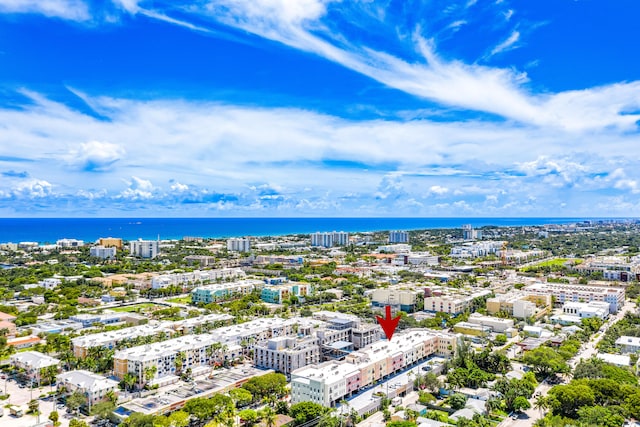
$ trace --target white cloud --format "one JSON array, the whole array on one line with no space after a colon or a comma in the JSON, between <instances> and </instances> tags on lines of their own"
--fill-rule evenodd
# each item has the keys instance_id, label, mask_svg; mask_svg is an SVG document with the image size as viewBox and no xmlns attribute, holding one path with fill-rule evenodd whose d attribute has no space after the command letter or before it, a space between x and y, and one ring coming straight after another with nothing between
<instances>
[{"instance_id":1,"label":"white cloud","mask_svg":"<svg viewBox=\"0 0 640 427\"><path fill-rule=\"evenodd\" d=\"M175 192L182 193L183 193L189 190L189 186L184 184L178 183L180 182L174 182L170 187L171 190Z\"/></svg>"},{"instance_id":2,"label":"white cloud","mask_svg":"<svg viewBox=\"0 0 640 427\"><path fill-rule=\"evenodd\" d=\"M508 38L497 45L491 50L491 55L495 55L506 51L514 49L516 45L520 38L520 33L514 30L509 36Z\"/></svg>"},{"instance_id":3,"label":"white cloud","mask_svg":"<svg viewBox=\"0 0 640 427\"><path fill-rule=\"evenodd\" d=\"M39 197L39 204L53 211L79 203L100 210L142 208L207 211L246 212L300 213L313 214L312 206L324 206L328 215L337 206L346 214L454 215L465 207L453 203L463 201L480 216L489 205L492 215L525 213L543 215L548 208L559 205L571 190L572 206L586 211L603 198L601 190L637 192L640 174L637 160L618 154L634 152L637 141L635 135L612 130L579 133L506 123L403 121L353 121L297 109L271 109L179 100L138 101L125 99L85 97L85 102L106 118L100 121L34 94L31 102L18 109L0 109L2 157L13 159L33 152L32 161L1 163L3 170L20 170L0 177L0 198L12 198L11 207L18 209L19 201ZM60 158L70 163L68 141L89 141L74 148L78 160L72 170L59 167ZM326 165L330 159L362 166L345 168ZM104 169L101 174L81 166L90 162ZM531 197L544 203L529 203ZM581 147L576 154L570 147ZM491 196L500 196L496 204ZM22 181L31 183L17 187Z\"/></svg>"},{"instance_id":4,"label":"white cloud","mask_svg":"<svg viewBox=\"0 0 640 427\"><path fill-rule=\"evenodd\" d=\"M27 181L21 182L16 185L11 192L13 196L24 196L30 198L43 198L48 196L52 194L52 184L44 180L32 179Z\"/></svg>"},{"instance_id":5,"label":"white cloud","mask_svg":"<svg viewBox=\"0 0 640 427\"><path fill-rule=\"evenodd\" d=\"M131 181L127 182L128 188L121 192L120 196L125 199L138 200L151 199L154 195L154 191L155 189L151 182L151 181L132 176Z\"/></svg>"},{"instance_id":6,"label":"white cloud","mask_svg":"<svg viewBox=\"0 0 640 427\"><path fill-rule=\"evenodd\" d=\"M35 13L44 15L48 17L53 17L76 21L87 21L91 18L87 4L81 0L0 0L0 13Z\"/></svg>"},{"instance_id":7,"label":"white cloud","mask_svg":"<svg viewBox=\"0 0 640 427\"><path fill-rule=\"evenodd\" d=\"M77 148L72 150L65 157L69 163L86 171L103 172L111 169L114 164L124 156L125 152L124 148L116 144L106 142L90 141L82 144Z\"/></svg>"},{"instance_id":8,"label":"white cloud","mask_svg":"<svg viewBox=\"0 0 640 427\"><path fill-rule=\"evenodd\" d=\"M435 185L430 187L430 192L434 194L441 195L443 195L449 192L449 190L448 188L437 185Z\"/></svg>"}]
</instances>

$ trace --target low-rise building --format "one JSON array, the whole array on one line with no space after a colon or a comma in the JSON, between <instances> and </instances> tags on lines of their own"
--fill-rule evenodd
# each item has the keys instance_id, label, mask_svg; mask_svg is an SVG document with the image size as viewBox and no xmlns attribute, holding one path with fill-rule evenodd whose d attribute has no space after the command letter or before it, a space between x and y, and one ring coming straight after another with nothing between
<instances>
[{"instance_id":1,"label":"low-rise building","mask_svg":"<svg viewBox=\"0 0 640 427\"><path fill-rule=\"evenodd\" d=\"M521 291L513 291L506 294L500 294L487 299L486 303L487 311L490 315L494 315L501 313L521 319L526 319L531 317L540 318L551 311L552 305L552 296L547 294L530 293Z\"/></svg>"},{"instance_id":2,"label":"low-rise building","mask_svg":"<svg viewBox=\"0 0 640 427\"><path fill-rule=\"evenodd\" d=\"M373 307L381 307L390 306L397 311L403 311L409 313L414 312L419 302L422 302L424 291L420 289L384 288L380 288L374 290L371 294L372 303Z\"/></svg>"},{"instance_id":3,"label":"low-rise building","mask_svg":"<svg viewBox=\"0 0 640 427\"><path fill-rule=\"evenodd\" d=\"M76 392L81 393L87 400L87 405L91 406L104 401L108 401L111 395L115 396L118 389L118 382L93 373L85 370L74 370L57 375L57 388L61 396L69 396Z\"/></svg>"},{"instance_id":4,"label":"low-rise building","mask_svg":"<svg viewBox=\"0 0 640 427\"><path fill-rule=\"evenodd\" d=\"M40 383L45 376L44 371L50 367L59 368L61 362L57 359L36 351L27 351L10 355L10 364L16 368L24 370L24 375L30 380Z\"/></svg>"},{"instance_id":5,"label":"low-rise building","mask_svg":"<svg viewBox=\"0 0 640 427\"><path fill-rule=\"evenodd\" d=\"M191 291L191 300L193 304L203 303L204 304L208 304L214 302L226 300L235 297L249 294L255 290L261 288L265 284L259 280L250 279L233 282L212 284L198 287Z\"/></svg>"},{"instance_id":6,"label":"low-rise building","mask_svg":"<svg viewBox=\"0 0 640 427\"><path fill-rule=\"evenodd\" d=\"M493 293L489 290L483 289L469 291L446 289L428 289L425 290L424 305L424 310L430 312L444 312L455 316L460 314L471 307L475 300L480 299L486 299Z\"/></svg>"},{"instance_id":7,"label":"low-rise building","mask_svg":"<svg viewBox=\"0 0 640 427\"><path fill-rule=\"evenodd\" d=\"M309 283L294 282L282 283L284 284L263 287L261 291L261 300L268 303L280 304L293 296L304 298L304 297L313 293L313 285Z\"/></svg>"},{"instance_id":8,"label":"low-rise building","mask_svg":"<svg viewBox=\"0 0 640 427\"><path fill-rule=\"evenodd\" d=\"M432 355L452 356L456 350L457 340L456 335L422 329L404 331L396 334L393 341L380 341L362 349L351 353L341 362L331 361L316 365L311 365L292 372L291 377L291 389L292 403L308 401L331 407L344 398L352 395L362 389L374 384L378 381L404 369Z\"/></svg>"},{"instance_id":9,"label":"low-rise building","mask_svg":"<svg viewBox=\"0 0 640 427\"><path fill-rule=\"evenodd\" d=\"M636 353L640 352L640 337L625 336L621 336L621 337L617 339L615 343L616 347L620 348L622 353Z\"/></svg>"},{"instance_id":10,"label":"low-rise building","mask_svg":"<svg viewBox=\"0 0 640 427\"><path fill-rule=\"evenodd\" d=\"M145 316L136 313L122 312L120 313L109 313L95 314L83 313L74 315L69 317L69 320L80 323L84 327L90 327L96 324L109 325L119 323L130 323L136 325L144 323L148 320Z\"/></svg>"},{"instance_id":11,"label":"low-rise building","mask_svg":"<svg viewBox=\"0 0 640 427\"><path fill-rule=\"evenodd\" d=\"M563 304L566 302L584 302L597 301L609 303L609 309L610 313L615 313L624 305L625 297L625 288L602 286L593 286L577 284L553 283L548 282L546 283L537 283L525 287L524 290L530 294L548 295L553 296L558 304Z\"/></svg>"},{"instance_id":12,"label":"low-rise building","mask_svg":"<svg viewBox=\"0 0 640 427\"><path fill-rule=\"evenodd\" d=\"M605 321L609 316L610 305L608 302L596 301L592 301L587 303L577 302L570 302L565 303L563 306L563 314L568 315L573 315L579 317L580 319L585 318L590 318L595 317Z\"/></svg>"},{"instance_id":13,"label":"low-rise building","mask_svg":"<svg viewBox=\"0 0 640 427\"><path fill-rule=\"evenodd\" d=\"M239 345L221 344L212 334L202 334L200 335L188 335L164 341L117 351L114 356L114 375L121 379L128 373L134 375L137 379L139 384L149 383L154 384L176 382L179 375L189 369L194 369L236 359L242 357L242 349Z\"/></svg>"},{"instance_id":14,"label":"low-rise building","mask_svg":"<svg viewBox=\"0 0 640 427\"><path fill-rule=\"evenodd\" d=\"M313 336L307 336L303 337L279 337L270 339L266 343L254 346L254 364L258 367L271 369L289 376L292 371L311 364L319 363L321 359L321 350L318 337Z\"/></svg>"},{"instance_id":15,"label":"low-rise building","mask_svg":"<svg viewBox=\"0 0 640 427\"><path fill-rule=\"evenodd\" d=\"M158 325L143 325L116 330L76 337L71 340L75 357L80 358L86 357L90 348L96 348L115 349L117 346L127 342L134 343L143 337L165 338L170 336L175 332L166 324Z\"/></svg>"},{"instance_id":16,"label":"low-rise building","mask_svg":"<svg viewBox=\"0 0 640 427\"><path fill-rule=\"evenodd\" d=\"M165 288L169 286L180 286L186 288L191 288L199 284L201 285L206 283L246 277L245 271L237 268L224 268L218 269L207 270L167 274L155 276L151 279L151 288L156 289Z\"/></svg>"},{"instance_id":17,"label":"low-rise building","mask_svg":"<svg viewBox=\"0 0 640 427\"><path fill-rule=\"evenodd\" d=\"M470 323L483 326L488 327L494 332L500 333L504 333L508 330L514 327L514 321L511 319L503 319L489 316L485 316L478 313L471 313L467 321Z\"/></svg>"},{"instance_id":18,"label":"low-rise building","mask_svg":"<svg viewBox=\"0 0 640 427\"><path fill-rule=\"evenodd\" d=\"M604 257L595 257L584 260L584 262L573 267L575 271L585 274L601 273L603 279L627 282L640 279L640 265L634 262L630 262L626 257L614 256L608 256Z\"/></svg>"}]
</instances>

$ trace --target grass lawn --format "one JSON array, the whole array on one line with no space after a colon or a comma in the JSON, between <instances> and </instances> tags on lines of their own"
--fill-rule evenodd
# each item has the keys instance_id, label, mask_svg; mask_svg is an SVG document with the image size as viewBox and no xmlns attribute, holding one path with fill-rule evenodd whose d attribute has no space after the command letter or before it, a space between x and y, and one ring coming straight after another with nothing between
<instances>
[{"instance_id":1,"label":"grass lawn","mask_svg":"<svg viewBox=\"0 0 640 427\"><path fill-rule=\"evenodd\" d=\"M182 304L190 304L191 302L191 297L189 296L186 296L182 297L178 297L172 298L165 300L168 302Z\"/></svg>"},{"instance_id":2,"label":"grass lawn","mask_svg":"<svg viewBox=\"0 0 640 427\"><path fill-rule=\"evenodd\" d=\"M530 266L523 269L526 271L530 269L535 269L545 267L562 267L567 261L571 261L576 264L580 264L584 260L578 259L556 258L558 259L547 260Z\"/></svg>"},{"instance_id":3,"label":"grass lawn","mask_svg":"<svg viewBox=\"0 0 640 427\"><path fill-rule=\"evenodd\" d=\"M155 307L160 307L156 304L152 303L142 303L140 304L131 305L127 306L110 308L110 310L117 312L136 312L144 310L148 308Z\"/></svg>"}]
</instances>

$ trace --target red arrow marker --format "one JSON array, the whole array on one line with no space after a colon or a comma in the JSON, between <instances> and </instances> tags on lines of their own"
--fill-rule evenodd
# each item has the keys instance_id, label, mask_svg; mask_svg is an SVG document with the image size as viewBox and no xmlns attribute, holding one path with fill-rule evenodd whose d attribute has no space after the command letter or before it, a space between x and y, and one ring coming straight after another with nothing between
<instances>
[{"instance_id":1,"label":"red arrow marker","mask_svg":"<svg viewBox=\"0 0 640 427\"><path fill-rule=\"evenodd\" d=\"M391 318L391 307L386 305L386 319L379 316L376 316L377 321L383 329L388 340L390 341L397 327L401 317L400 315L394 318Z\"/></svg>"}]
</instances>

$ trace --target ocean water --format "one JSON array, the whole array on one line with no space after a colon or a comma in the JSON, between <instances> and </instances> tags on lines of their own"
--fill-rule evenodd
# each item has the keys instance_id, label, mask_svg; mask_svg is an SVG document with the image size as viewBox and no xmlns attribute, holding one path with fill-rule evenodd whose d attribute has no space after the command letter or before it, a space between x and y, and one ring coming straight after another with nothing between
<instances>
[{"instance_id":1,"label":"ocean water","mask_svg":"<svg viewBox=\"0 0 640 427\"><path fill-rule=\"evenodd\" d=\"M209 237L214 238L248 236L272 236L330 231L365 232L365 231L458 228L465 224L471 224L475 227L491 225L498 226L517 226L571 223L584 220L583 218L139 218L0 218L0 242L12 242L33 241L43 243L53 243L60 238L71 238L94 241L101 237L119 237L126 240L141 239L179 239L185 236Z\"/></svg>"}]
</instances>

